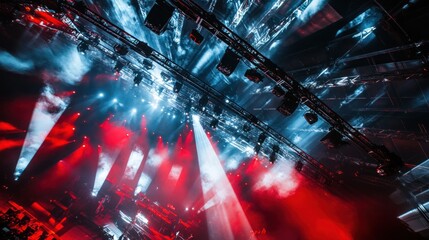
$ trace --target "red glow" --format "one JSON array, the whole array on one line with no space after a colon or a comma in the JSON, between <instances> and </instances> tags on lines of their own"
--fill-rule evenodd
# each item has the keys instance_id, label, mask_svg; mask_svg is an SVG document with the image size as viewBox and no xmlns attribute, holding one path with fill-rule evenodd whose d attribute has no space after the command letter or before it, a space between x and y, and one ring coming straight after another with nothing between
<instances>
[{"instance_id":1,"label":"red glow","mask_svg":"<svg viewBox=\"0 0 429 240\"><path fill-rule=\"evenodd\" d=\"M0 151L2 151L8 149L22 146L22 145L24 141L23 139L16 140L14 139L0 139Z\"/></svg>"},{"instance_id":2,"label":"red glow","mask_svg":"<svg viewBox=\"0 0 429 240\"><path fill-rule=\"evenodd\" d=\"M11 133L12 132L26 132L23 130L21 130L17 128L11 124L7 122L0 121L0 132L7 132Z\"/></svg>"}]
</instances>

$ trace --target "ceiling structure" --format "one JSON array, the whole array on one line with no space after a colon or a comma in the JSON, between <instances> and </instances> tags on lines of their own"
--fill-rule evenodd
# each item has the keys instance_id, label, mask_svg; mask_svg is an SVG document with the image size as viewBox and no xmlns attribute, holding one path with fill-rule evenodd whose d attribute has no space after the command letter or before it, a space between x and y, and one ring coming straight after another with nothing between
<instances>
[{"instance_id":1,"label":"ceiling structure","mask_svg":"<svg viewBox=\"0 0 429 240\"><path fill-rule=\"evenodd\" d=\"M189 103L194 107L202 95L207 95L210 102L208 108L220 107L232 113L225 112L219 117L212 111L205 112L207 126L215 119L219 121L216 126L232 137L228 142L235 144L238 130L228 128L252 123L252 133L240 132L245 143L237 147L243 151L254 146L258 139L248 139L263 132L272 137L273 142L264 145L261 154L269 157L272 145L281 144L282 152L295 154L297 161L302 158L317 168L322 167L314 162L323 162L334 150L326 151L326 156L319 150L325 147L318 141L333 127L344 134L352 144L341 150L342 159L357 159L350 162L363 162L381 164L390 151L395 152L408 164L415 164L426 158L425 145L428 138L424 119L427 112L426 85L423 80L427 75L427 45L425 33L413 28L414 22L424 20L424 14L415 15L413 10L420 9L422 2L405 2L392 4L374 1L341 3L334 1L276 1L271 3L245 2L239 4L228 1L224 4L213 1L199 3L207 12L200 13L198 7L189 7L193 2L175 5L182 11L175 11L165 33L158 35L142 27L153 4L139 2L109 2L95 3L87 1L90 11L66 4L65 8L86 20L76 23L74 36L91 42L93 37L105 42L105 53L112 58L118 57L111 51L115 44L124 44L135 50L139 42L147 43L146 49L137 48L137 56L122 56L130 76L146 65L142 56L154 61L164 81L159 87L173 89L175 81L167 82L172 78L186 83L184 93L193 97L186 99L179 94L179 104ZM269 79L277 76L286 80L282 85L284 90L291 90L302 102L295 113L287 117L276 111L283 98L271 94L276 82ZM257 66L266 75L264 81L256 84L244 77L244 72L259 63L234 45L239 39L254 47L250 51L257 50L277 65L262 63ZM228 29L224 35L234 35L227 43L243 57L237 69L228 78L215 69L227 46L221 34L222 29ZM405 136L413 136L417 144L420 157L404 156L398 143L393 140ZM322 120L310 126L302 116L310 110L320 114L327 122ZM194 27L205 37L200 46L189 40L188 35ZM396 85L413 89L413 97L401 92ZM83 27L88 21L99 27L96 33ZM298 90L304 88L290 87L296 81L309 90ZM203 18L199 25L187 18ZM385 145L389 150L378 152L378 145ZM206 26L219 29L210 30L219 34L215 36L207 30ZM364 152L375 152L375 161ZM95 48L103 48L101 44L92 42ZM278 65L286 72L275 72ZM208 13L212 13L213 19L203 17ZM361 131L368 139L355 131ZM143 65L132 61L143 61ZM149 78L155 78L149 71ZM332 116L337 111L340 116ZM101 34L94 37L88 34Z\"/></svg>"},{"instance_id":2,"label":"ceiling structure","mask_svg":"<svg viewBox=\"0 0 429 240\"><path fill-rule=\"evenodd\" d=\"M395 187L394 178L429 158L429 92L428 73L429 32L421 29L429 23L429 5L422 0L397 1L377 0L356 1L324 0L291 1L287 0L269 1L246 0L242 1L166 1L175 9L163 34L157 34L147 28L145 21L155 1L128 0L114 0L96 1L86 0L82 2L64 1L59 4L53 1L23 1L19 8L11 8L12 4L3 3L4 22L12 19L14 23L25 27L61 49L72 46L105 70L117 73L121 95L115 89L110 92L118 95L119 110L134 106L139 108L158 107L178 124L192 121L192 114L198 114L204 127L210 129L222 155L235 160L225 164L234 169L245 158L255 154L275 161L290 161L296 166L303 163L299 171L314 181L329 188L347 189L349 184L364 188L369 185L380 187ZM301 103L288 117L277 110L284 98L275 96L272 89L278 86L286 92L291 92ZM231 75L225 76L216 68L229 45L240 58L240 62ZM339 131L344 138L339 147L329 147L319 141L333 129ZM264 77L261 82L255 83L244 76L248 69L256 69ZM393 163L393 170L387 177L376 173L380 165ZM204 38L200 44L195 43L189 36L194 29ZM318 121L310 125L303 115L307 113L317 113ZM175 130L166 128L157 131L164 136Z\"/></svg>"}]
</instances>

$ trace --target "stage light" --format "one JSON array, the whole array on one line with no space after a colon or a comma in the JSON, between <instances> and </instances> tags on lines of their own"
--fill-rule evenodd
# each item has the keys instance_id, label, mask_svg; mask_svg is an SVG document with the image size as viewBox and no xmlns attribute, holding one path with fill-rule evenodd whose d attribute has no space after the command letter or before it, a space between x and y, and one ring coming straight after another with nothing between
<instances>
[{"instance_id":1,"label":"stage light","mask_svg":"<svg viewBox=\"0 0 429 240\"><path fill-rule=\"evenodd\" d=\"M83 41L81 42L77 45L77 48L78 52L82 53L80 54L85 54L85 53L89 48L89 44L87 42Z\"/></svg>"},{"instance_id":2,"label":"stage light","mask_svg":"<svg viewBox=\"0 0 429 240\"><path fill-rule=\"evenodd\" d=\"M244 124L242 129L243 129L244 132L249 132L251 129L250 125L246 124Z\"/></svg>"},{"instance_id":3,"label":"stage light","mask_svg":"<svg viewBox=\"0 0 429 240\"><path fill-rule=\"evenodd\" d=\"M220 72L226 76L230 76L233 71L235 70L238 65L240 58L238 55L229 48L227 48L221 60L217 66L217 68Z\"/></svg>"},{"instance_id":4,"label":"stage light","mask_svg":"<svg viewBox=\"0 0 429 240\"><path fill-rule=\"evenodd\" d=\"M198 106L200 110L204 111L206 106L208 103L208 97L205 95L204 95L199 99Z\"/></svg>"},{"instance_id":5,"label":"stage light","mask_svg":"<svg viewBox=\"0 0 429 240\"><path fill-rule=\"evenodd\" d=\"M343 136L336 130L332 128L331 128L330 132L319 141L321 142L331 149L332 148L336 148L341 146L347 144L347 142L343 141Z\"/></svg>"},{"instance_id":6,"label":"stage light","mask_svg":"<svg viewBox=\"0 0 429 240\"><path fill-rule=\"evenodd\" d=\"M260 144L256 144L254 147L254 150L255 154L259 154L261 147L261 145Z\"/></svg>"},{"instance_id":7,"label":"stage light","mask_svg":"<svg viewBox=\"0 0 429 240\"><path fill-rule=\"evenodd\" d=\"M117 43L114 47L114 51L118 54L122 56L126 55L128 52L128 48L126 46L118 44Z\"/></svg>"},{"instance_id":8,"label":"stage light","mask_svg":"<svg viewBox=\"0 0 429 240\"><path fill-rule=\"evenodd\" d=\"M276 153L272 152L269 156L269 162L273 164L274 164L274 163L277 159Z\"/></svg>"},{"instance_id":9,"label":"stage light","mask_svg":"<svg viewBox=\"0 0 429 240\"><path fill-rule=\"evenodd\" d=\"M278 153L280 151L280 147L277 145L273 145L272 149L274 153Z\"/></svg>"},{"instance_id":10,"label":"stage light","mask_svg":"<svg viewBox=\"0 0 429 240\"><path fill-rule=\"evenodd\" d=\"M259 73L256 69L247 69L245 73L245 77L249 79L251 81L257 83L261 82L263 78L263 75Z\"/></svg>"},{"instance_id":11,"label":"stage light","mask_svg":"<svg viewBox=\"0 0 429 240\"><path fill-rule=\"evenodd\" d=\"M112 101L114 102L112 103L117 103L118 101L117 97L116 99L115 97Z\"/></svg>"},{"instance_id":12,"label":"stage light","mask_svg":"<svg viewBox=\"0 0 429 240\"><path fill-rule=\"evenodd\" d=\"M137 109L135 108L134 107L131 111L132 114L136 114L137 113Z\"/></svg>"},{"instance_id":13,"label":"stage light","mask_svg":"<svg viewBox=\"0 0 429 240\"><path fill-rule=\"evenodd\" d=\"M104 97L104 93L99 93L98 96L100 98Z\"/></svg>"},{"instance_id":14,"label":"stage light","mask_svg":"<svg viewBox=\"0 0 429 240\"><path fill-rule=\"evenodd\" d=\"M285 92L281 86L277 85L272 89L272 92L275 96L280 97L284 95L285 93Z\"/></svg>"},{"instance_id":15,"label":"stage light","mask_svg":"<svg viewBox=\"0 0 429 240\"><path fill-rule=\"evenodd\" d=\"M216 129L219 122L219 120L218 119L214 119L210 122L210 126L212 129Z\"/></svg>"},{"instance_id":16,"label":"stage light","mask_svg":"<svg viewBox=\"0 0 429 240\"><path fill-rule=\"evenodd\" d=\"M217 105L216 104L213 110L213 113L218 116L221 115L223 110L222 110L221 106Z\"/></svg>"},{"instance_id":17,"label":"stage light","mask_svg":"<svg viewBox=\"0 0 429 240\"><path fill-rule=\"evenodd\" d=\"M172 16L174 11L174 7L162 0L157 0L150 10L144 22L145 26L158 35L164 32L168 23Z\"/></svg>"},{"instance_id":18,"label":"stage light","mask_svg":"<svg viewBox=\"0 0 429 240\"><path fill-rule=\"evenodd\" d=\"M142 63L144 67L148 70L150 70L154 68L153 62L147 59L143 59L143 62Z\"/></svg>"},{"instance_id":19,"label":"stage light","mask_svg":"<svg viewBox=\"0 0 429 240\"><path fill-rule=\"evenodd\" d=\"M136 86L137 86L142 82L143 76L141 72L140 72L136 74L133 80L133 81L135 85Z\"/></svg>"},{"instance_id":20,"label":"stage light","mask_svg":"<svg viewBox=\"0 0 429 240\"><path fill-rule=\"evenodd\" d=\"M201 43L204 39L204 38L201 34L197 29L193 29L190 34L189 36L191 40L195 42L198 45L202 44Z\"/></svg>"},{"instance_id":21,"label":"stage light","mask_svg":"<svg viewBox=\"0 0 429 240\"><path fill-rule=\"evenodd\" d=\"M116 74L119 74L122 69L124 65L123 63L118 60L115 65L113 70L114 70Z\"/></svg>"},{"instance_id":22,"label":"stage light","mask_svg":"<svg viewBox=\"0 0 429 240\"><path fill-rule=\"evenodd\" d=\"M183 83L179 81L178 81L174 84L173 91L173 92L178 93L179 93L183 85Z\"/></svg>"},{"instance_id":23,"label":"stage light","mask_svg":"<svg viewBox=\"0 0 429 240\"><path fill-rule=\"evenodd\" d=\"M293 93L289 91L284 97L284 98L281 104L277 109L279 112L286 116L290 116L296 109L297 108L300 101L299 100L299 99L294 96Z\"/></svg>"},{"instance_id":24,"label":"stage light","mask_svg":"<svg viewBox=\"0 0 429 240\"><path fill-rule=\"evenodd\" d=\"M304 114L304 117L307 122L311 125L317 122L318 120L318 115L312 112L308 112Z\"/></svg>"},{"instance_id":25,"label":"stage light","mask_svg":"<svg viewBox=\"0 0 429 240\"><path fill-rule=\"evenodd\" d=\"M266 135L263 133L261 133L258 137L258 141L256 142L260 145L262 145L262 144L265 140L266 139Z\"/></svg>"}]
</instances>

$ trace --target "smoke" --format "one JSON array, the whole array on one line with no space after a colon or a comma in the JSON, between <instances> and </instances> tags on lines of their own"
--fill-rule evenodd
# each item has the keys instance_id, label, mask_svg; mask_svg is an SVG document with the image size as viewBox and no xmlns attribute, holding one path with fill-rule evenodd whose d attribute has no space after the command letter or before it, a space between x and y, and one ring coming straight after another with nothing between
<instances>
[{"instance_id":1,"label":"smoke","mask_svg":"<svg viewBox=\"0 0 429 240\"><path fill-rule=\"evenodd\" d=\"M24 60L12 55L8 52L2 51L0 51L0 67L7 70L19 73L24 73L33 69L34 69L34 63L30 60Z\"/></svg>"},{"instance_id":2,"label":"smoke","mask_svg":"<svg viewBox=\"0 0 429 240\"><path fill-rule=\"evenodd\" d=\"M291 194L295 191L299 184L298 180L294 173L293 163L289 161L278 161L270 170L261 174L258 178L254 186L253 185L254 191L266 191L270 190L277 194L280 198L285 198Z\"/></svg>"}]
</instances>

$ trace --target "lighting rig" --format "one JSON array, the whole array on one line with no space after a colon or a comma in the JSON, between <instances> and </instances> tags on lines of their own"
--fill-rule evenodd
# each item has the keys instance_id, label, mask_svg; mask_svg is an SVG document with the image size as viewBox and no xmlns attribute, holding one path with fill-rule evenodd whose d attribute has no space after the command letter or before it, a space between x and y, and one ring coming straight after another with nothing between
<instances>
[{"instance_id":1,"label":"lighting rig","mask_svg":"<svg viewBox=\"0 0 429 240\"><path fill-rule=\"evenodd\" d=\"M312 157L298 147L289 140L261 121L234 102L230 101L226 102L226 97L222 94L194 76L161 54L150 47L145 43L140 41L134 37L98 15L87 8L80 3L76 3L60 2L61 8L69 14L72 13L77 15L96 26L130 49L131 49L140 56L151 60L155 62L178 77L189 87L201 93L210 98L210 102L220 106L239 116L271 138L280 143L287 145L290 149L296 153L301 160L306 162L306 168L316 171L318 175L330 180L334 178L334 174ZM126 65L129 68L133 67L131 63ZM113 53L111 57L115 56ZM121 60L125 60L123 57Z\"/></svg>"},{"instance_id":2,"label":"lighting rig","mask_svg":"<svg viewBox=\"0 0 429 240\"><path fill-rule=\"evenodd\" d=\"M348 123L316 96L295 80L279 67L231 30L210 13L191 0L168 0L168 3L172 5L189 18L200 23L200 25L213 34L225 43L230 51L246 59L254 65L274 82L278 85L288 90L298 99L301 99L303 103L328 122L336 131L352 140L357 145L363 149L371 157L378 161L381 170L377 172L381 175L386 175L383 171L387 173L396 173L402 168L403 164L402 160L383 146L380 146L373 143L366 137Z\"/></svg>"}]
</instances>

